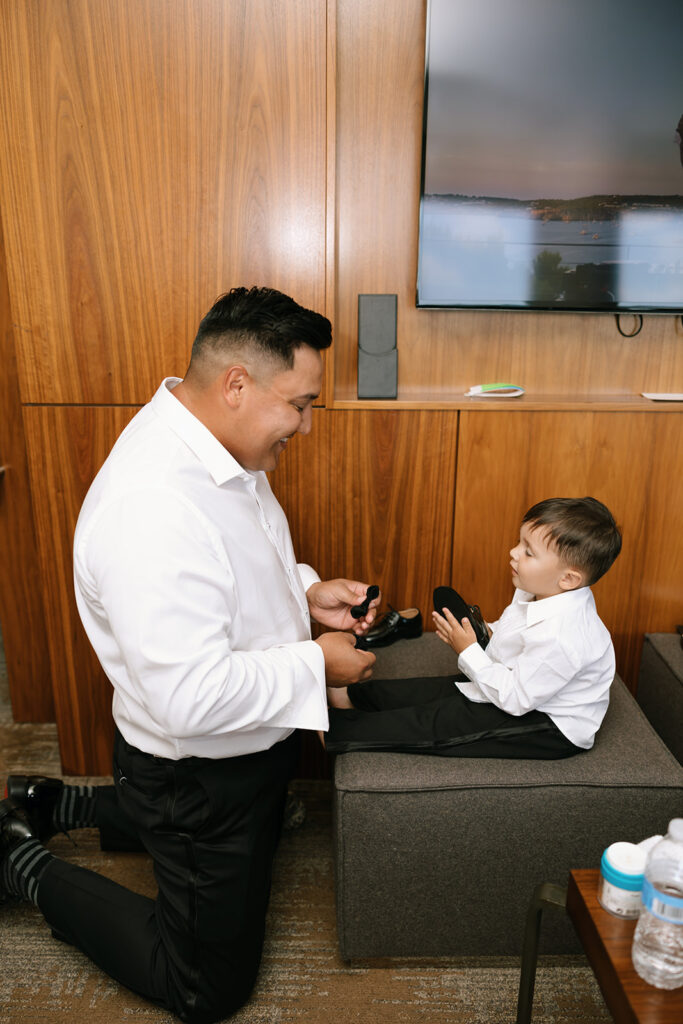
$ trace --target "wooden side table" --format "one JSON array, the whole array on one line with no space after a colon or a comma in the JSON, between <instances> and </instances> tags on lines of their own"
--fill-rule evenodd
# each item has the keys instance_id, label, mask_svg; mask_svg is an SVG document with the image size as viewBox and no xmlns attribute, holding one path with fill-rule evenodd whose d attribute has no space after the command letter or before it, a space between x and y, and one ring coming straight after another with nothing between
<instances>
[{"instance_id":1,"label":"wooden side table","mask_svg":"<svg viewBox=\"0 0 683 1024\"><path fill-rule=\"evenodd\" d=\"M602 991L607 1006L617 1024L680 1024L683 1020L683 988L670 991L657 989L642 980L632 966L631 947L636 921L623 919L604 911L597 899L599 870L571 870L567 889L548 884L538 886L530 905L525 933L518 1005L517 1024L530 1024L541 918L546 907L564 908L569 915Z\"/></svg>"}]
</instances>

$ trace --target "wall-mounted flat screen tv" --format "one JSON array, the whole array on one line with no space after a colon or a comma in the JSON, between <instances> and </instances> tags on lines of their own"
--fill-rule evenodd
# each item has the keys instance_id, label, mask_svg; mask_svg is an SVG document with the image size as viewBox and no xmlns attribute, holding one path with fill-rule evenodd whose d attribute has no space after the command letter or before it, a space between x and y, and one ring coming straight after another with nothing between
<instances>
[{"instance_id":1,"label":"wall-mounted flat screen tv","mask_svg":"<svg viewBox=\"0 0 683 1024\"><path fill-rule=\"evenodd\" d=\"M438 307L682 313L683 301L683 0L429 0L428 11L417 306Z\"/></svg>"}]
</instances>

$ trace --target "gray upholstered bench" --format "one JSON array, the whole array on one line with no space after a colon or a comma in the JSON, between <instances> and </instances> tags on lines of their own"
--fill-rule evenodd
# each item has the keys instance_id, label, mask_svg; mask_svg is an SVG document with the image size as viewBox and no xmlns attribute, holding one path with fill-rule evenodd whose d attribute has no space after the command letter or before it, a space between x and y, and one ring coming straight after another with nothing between
<instances>
[{"instance_id":1,"label":"gray upholstered bench","mask_svg":"<svg viewBox=\"0 0 683 1024\"><path fill-rule=\"evenodd\" d=\"M598 867L604 847L617 840L636 841L665 829L671 817L683 813L683 770L651 726L619 678L614 682L610 707L593 749L569 759L554 762L459 758L357 752L337 756L334 767L334 838L338 929L341 954L346 959L391 956L519 955L526 911L536 885L542 881L565 885L570 868ZM446 674L453 670L453 654L432 632L378 652L377 678ZM542 949L546 952L573 952L581 948L565 915L549 915L544 923Z\"/></svg>"},{"instance_id":2,"label":"gray upholstered bench","mask_svg":"<svg viewBox=\"0 0 683 1024\"><path fill-rule=\"evenodd\" d=\"M681 764L683 764L683 650L680 637L676 634L657 633L645 635L637 692L637 700L651 723Z\"/></svg>"}]
</instances>

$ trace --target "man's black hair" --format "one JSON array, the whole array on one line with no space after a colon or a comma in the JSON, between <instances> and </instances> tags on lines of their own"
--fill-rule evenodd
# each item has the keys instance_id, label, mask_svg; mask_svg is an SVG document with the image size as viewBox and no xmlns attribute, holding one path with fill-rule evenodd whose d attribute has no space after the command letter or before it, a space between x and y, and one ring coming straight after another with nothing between
<instances>
[{"instance_id":1,"label":"man's black hair","mask_svg":"<svg viewBox=\"0 0 683 1024\"><path fill-rule=\"evenodd\" d=\"M281 363L284 368L292 369L295 350L303 344L322 351L331 345L332 337L330 321L323 315L303 307L286 295L272 288L258 287L237 287L220 297L201 321L192 347L192 361L200 361L208 349L217 356L223 348L250 348Z\"/></svg>"}]
</instances>

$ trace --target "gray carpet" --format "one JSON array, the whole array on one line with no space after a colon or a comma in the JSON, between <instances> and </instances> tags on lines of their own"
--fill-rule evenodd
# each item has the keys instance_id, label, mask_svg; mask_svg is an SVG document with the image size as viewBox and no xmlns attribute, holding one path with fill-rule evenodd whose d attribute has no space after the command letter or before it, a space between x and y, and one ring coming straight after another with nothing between
<instances>
[{"instance_id":1,"label":"gray carpet","mask_svg":"<svg viewBox=\"0 0 683 1024\"><path fill-rule=\"evenodd\" d=\"M346 963L339 958L335 924L329 782L300 780L294 787L306 799L307 819L299 829L285 833L278 854L262 970L251 1000L232 1020L237 1024L402 1024L504 1024L515 1021L519 966L514 958ZM29 905L0 908L0 1024L64 1024L87 1021L91 1024L172 1024L177 1018L148 1004L108 978L77 950L53 940L38 910ZM611 1020L592 973L582 957L543 957L537 978L533 1024L595 1024ZM9 772L60 774L55 726L13 724L8 701L4 664L0 656L0 780ZM54 854L102 873L138 891L154 895L154 881L145 855L101 853L94 830L83 830L72 834L77 846L61 835L49 844Z\"/></svg>"}]
</instances>

